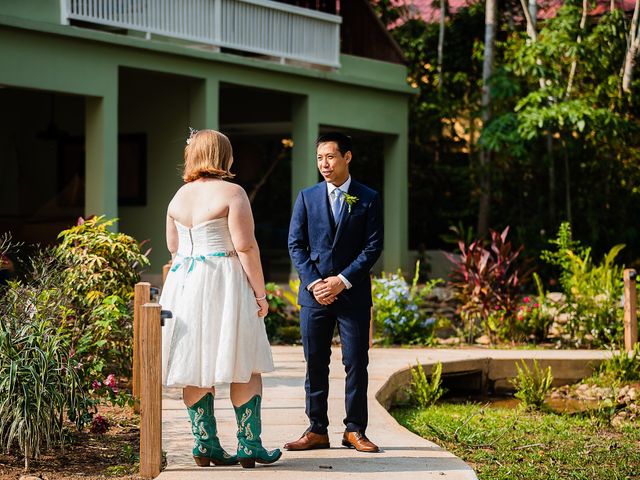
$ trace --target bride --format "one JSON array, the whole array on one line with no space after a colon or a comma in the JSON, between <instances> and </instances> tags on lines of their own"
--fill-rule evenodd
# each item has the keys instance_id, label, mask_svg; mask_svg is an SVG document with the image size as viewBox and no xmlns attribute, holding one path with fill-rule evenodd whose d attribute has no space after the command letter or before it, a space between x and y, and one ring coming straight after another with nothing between
<instances>
[{"instance_id":1,"label":"bride","mask_svg":"<svg viewBox=\"0 0 640 480\"><path fill-rule=\"evenodd\" d=\"M242 187L225 180L233 177L230 171L233 160L231 144L226 136L214 130L192 131L185 148L184 185L178 190L168 206L166 226L167 245L172 257L172 267L164 285L160 301L163 308L172 310L174 319L163 330L163 385L170 387L183 387L183 398L190 417L195 443L192 453L197 466L241 464L244 468L252 468L257 463L273 463L281 457L280 449L268 451L261 444L261 402L262 386L261 373L273 371L273 361L263 319L268 309L258 246L254 234L254 223L249 201ZM229 455L220 445L214 413L215 385L230 383L230 394L238 425L238 455Z\"/></svg>"}]
</instances>

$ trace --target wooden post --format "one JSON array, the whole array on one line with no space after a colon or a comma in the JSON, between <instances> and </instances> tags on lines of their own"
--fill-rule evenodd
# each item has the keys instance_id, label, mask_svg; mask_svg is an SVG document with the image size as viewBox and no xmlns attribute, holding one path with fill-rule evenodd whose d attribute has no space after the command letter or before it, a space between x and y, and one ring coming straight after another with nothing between
<instances>
[{"instance_id":1,"label":"wooden post","mask_svg":"<svg viewBox=\"0 0 640 480\"><path fill-rule=\"evenodd\" d=\"M161 308L159 304L147 303L141 307L140 344L140 361L141 395L140 404L141 408L140 429L140 475L145 478L154 478L160 474L162 455L162 403L161 380Z\"/></svg>"},{"instance_id":2,"label":"wooden post","mask_svg":"<svg viewBox=\"0 0 640 480\"><path fill-rule=\"evenodd\" d=\"M150 301L150 283L146 282L140 282L135 285L134 294L134 308L133 331L133 365L132 394L135 400L134 407L134 412L139 413L140 387L140 326L141 306Z\"/></svg>"},{"instance_id":3,"label":"wooden post","mask_svg":"<svg viewBox=\"0 0 640 480\"><path fill-rule=\"evenodd\" d=\"M632 269L624 269L624 334L625 350L628 352L632 350L634 346L638 341L637 303L636 276L636 271Z\"/></svg>"}]
</instances>

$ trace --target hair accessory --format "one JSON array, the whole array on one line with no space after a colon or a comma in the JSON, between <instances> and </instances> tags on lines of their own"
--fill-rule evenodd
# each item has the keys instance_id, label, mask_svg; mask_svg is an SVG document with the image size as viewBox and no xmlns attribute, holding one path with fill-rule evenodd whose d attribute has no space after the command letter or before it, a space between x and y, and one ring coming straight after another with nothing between
<instances>
[{"instance_id":1,"label":"hair accessory","mask_svg":"<svg viewBox=\"0 0 640 480\"><path fill-rule=\"evenodd\" d=\"M198 132L198 130L191 127L189 127L189 136L186 141L186 144L189 145L191 141L191 140Z\"/></svg>"}]
</instances>

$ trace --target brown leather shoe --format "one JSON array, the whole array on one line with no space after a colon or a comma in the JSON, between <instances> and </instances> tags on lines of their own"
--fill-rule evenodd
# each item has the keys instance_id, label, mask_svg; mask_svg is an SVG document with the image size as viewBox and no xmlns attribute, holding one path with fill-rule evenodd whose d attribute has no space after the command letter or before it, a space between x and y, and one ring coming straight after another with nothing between
<instances>
[{"instance_id":1,"label":"brown leather shoe","mask_svg":"<svg viewBox=\"0 0 640 480\"><path fill-rule=\"evenodd\" d=\"M317 434L307 430L297 441L290 442L285 444L284 447L287 450L291 450L295 451L300 450L323 449L330 448L329 438L327 434Z\"/></svg>"},{"instance_id":2,"label":"brown leather shoe","mask_svg":"<svg viewBox=\"0 0 640 480\"><path fill-rule=\"evenodd\" d=\"M360 452L372 453L376 453L380 451L378 447L374 444L363 434L359 432L353 432L345 431L343 437L342 441L342 445L349 448L354 448Z\"/></svg>"}]
</instances>

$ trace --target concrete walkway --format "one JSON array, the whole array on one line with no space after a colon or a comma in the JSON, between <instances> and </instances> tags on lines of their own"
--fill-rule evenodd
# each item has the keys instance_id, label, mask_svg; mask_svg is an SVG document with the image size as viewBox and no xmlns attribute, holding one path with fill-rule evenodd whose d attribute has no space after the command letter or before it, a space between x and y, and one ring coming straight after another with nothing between
<instances>
[{"instance_id":1,"label":"concrete walkway","mask_svg":"<svg viewBox=\"0 0 640 480\"><path fill-rule=\"evenodd\" d=\"M329 411L331 449L299 452L284 451L281 460L270 466L258 466L252 470L244 470L240 466L202 468L196 467L190 454L193 443L187 412L181 400L181 390L166 389L163 396L163 448L167 453L167 467L158 478L162 480L191 479L234 479L239 477L282 480L304 476L305 480L348 477L353 478L382 479L391 474L396 478L476 479L476 475L470 467L457 457L434 444L411 433L399 425L380 404L376 399L376 393L389 389L389 379L418 360L425 365L441 361L453 364L485 364L493 358L504 360L524 358L537 358L562 364L569 359L579 358L585 362L601 360L605 354L598 352L464 349L449 350L435 349L372 349L370 353L369 424L367 435L384 450L379 454L364 454L342 447L340 443L344 428L342 422L344 414L344 372L341 362L339 348L333 348L330 382ZM298 438L308 425L304 410L304 382L305 364L301 347L277 346L272 348L277 371L264 376L263 415L263 443L268 448L281 447L286 442ZM236 427L228 387L222 387L217 390L215 407L221 443L230 452L235 451L236 441L235 437Z\"/></svg>"}]
</instances>

